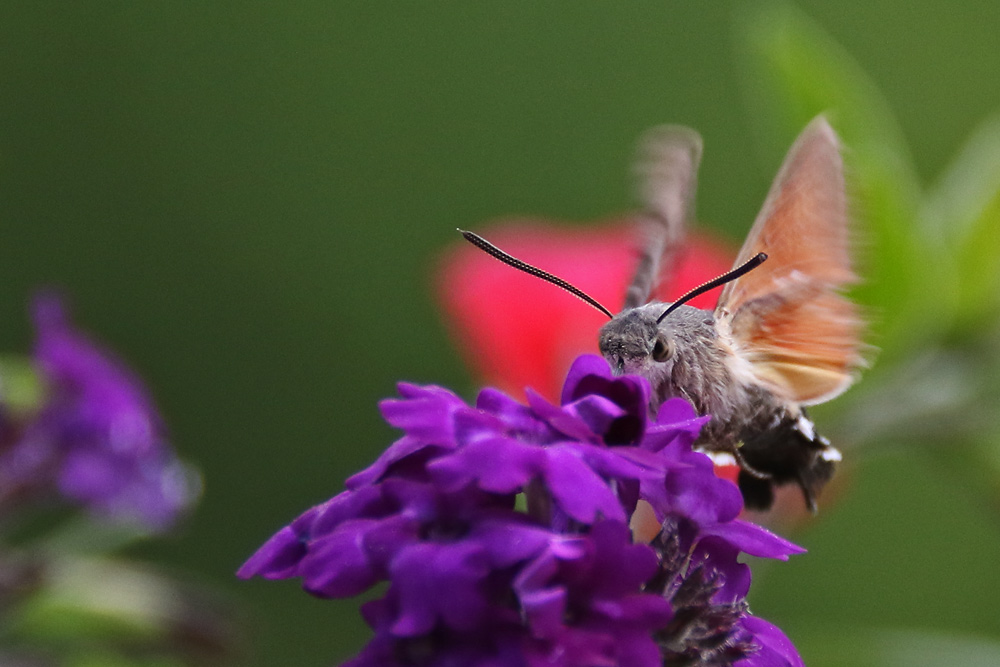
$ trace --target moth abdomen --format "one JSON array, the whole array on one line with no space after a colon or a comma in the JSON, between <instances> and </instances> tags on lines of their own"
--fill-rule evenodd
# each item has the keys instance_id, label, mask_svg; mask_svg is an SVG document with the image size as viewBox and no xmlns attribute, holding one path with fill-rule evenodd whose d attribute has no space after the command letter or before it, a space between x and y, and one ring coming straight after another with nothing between
<instances>
[{"instance_id":1,"label":"moth abdomen","mask_svg":"<svg viewBox=\"0 0 1000 667\"><path fill-rule=\"evenodd\" d=\"M773 505L776 486L792 483L799 485L809 510L816 513L817 508L816 499L821 489L833 476L837 462L841 460L840 452L825 438L817 433L813 423L801 408L797 415L786 412L778 417L775 425L747 437L739 450L740 457L746 464L740 472L738 481L746 506L750 509L767 510Z\"/></svg>"}]
</instances>

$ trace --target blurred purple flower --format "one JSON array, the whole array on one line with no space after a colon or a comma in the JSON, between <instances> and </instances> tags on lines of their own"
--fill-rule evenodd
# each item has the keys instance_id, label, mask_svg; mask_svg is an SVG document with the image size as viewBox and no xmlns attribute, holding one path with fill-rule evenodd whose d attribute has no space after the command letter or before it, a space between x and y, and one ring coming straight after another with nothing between
<instances>
[{"instance_id":1,"label":"blurred purple flower","mask_svg":"<svg viewBox=\"0 0 1000 667\"><path fill-rule=\"evenodd\" d=\"M33 301L33 317L36 333L34 360L46 390L44 401L32 419L13 431L14 437L0 457L0 486L6 499L56 492L71 502L85 506L94 513L118 521L133 522L153 531L168 527L196 494L190 473L175 456L166 439L164 425L137 377L111 354L99 348L74 327L60 299L52 294L42 294Z\"/></svg>"},{"instance_id":2,"label":"blurred purple flower","mask_svg":"<svg viewBox=\"0 0 1000 667\"><path fill-rule=\"evenodd\" d=\"M736 519L743 503L736 486L715 476L709 458L690 449L704 422L684 400L667 401L651 423L647 416L649 385L637 376L614 377L602 358L584 355L571 368L558 407L529 391L526 406L493 389L482 390L473 408L446 389L400 384L400 397L381 403L383 418L404 433L373 465L347 480L347 491L309 510L266 542L238 571L239 577L301 578L306 591L320 597L351 597L387 580L385 596L362 607L376 637L348 664L356 667L380 665L627 665L657 667L664 665L801 665L794 648L777 628L749 615L744 599L750 582L750 568L736 560L740 553L782 559L803 550L757 526ZM663 528L651 545L634 543L628 525L639 500L649 503Z\"/></svg>"}]
</instances>

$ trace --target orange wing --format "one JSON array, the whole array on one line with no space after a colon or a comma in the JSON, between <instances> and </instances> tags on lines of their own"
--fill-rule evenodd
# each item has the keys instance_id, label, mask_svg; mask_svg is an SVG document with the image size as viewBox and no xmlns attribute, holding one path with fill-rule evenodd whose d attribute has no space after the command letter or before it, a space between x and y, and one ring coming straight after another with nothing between
<instances>
[{"instance_id":1,"label":"orange wing","mask_svg":"<svg viewBox=\"0 0 1000 667\"><path fill-rule=\"evenodd\" d=\"M856 278L850 267L847 204L838 138L822 115L809 124L790 150L737 259L736 267L761 251L769 256L764 264L723 288L715 313L716 319L730 332L737 355L750 362L750 369L758 379L793 400L807 405L826 401L847 388L863 361L859 352L862 323L856 306L838 291Z\"/></svg>"}]
</instances>

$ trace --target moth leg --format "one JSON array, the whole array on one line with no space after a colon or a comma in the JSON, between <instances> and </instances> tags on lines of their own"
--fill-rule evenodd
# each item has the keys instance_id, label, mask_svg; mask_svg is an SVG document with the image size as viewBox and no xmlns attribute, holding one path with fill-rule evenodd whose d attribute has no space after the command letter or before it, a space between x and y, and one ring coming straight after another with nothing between
<instances>
[{"instance_id":1,"label":"moth leg","mask_svg":"<svg viewBox=\"0 0 1000 667\"><path fill-rule=\"evenodd\" d=\"M736 445L731 452L741 470L758 479L765 480L770 480L773 475L756 468L748 462L739 449L743 446L742 442Z\"/></svg>"}]
</instances>

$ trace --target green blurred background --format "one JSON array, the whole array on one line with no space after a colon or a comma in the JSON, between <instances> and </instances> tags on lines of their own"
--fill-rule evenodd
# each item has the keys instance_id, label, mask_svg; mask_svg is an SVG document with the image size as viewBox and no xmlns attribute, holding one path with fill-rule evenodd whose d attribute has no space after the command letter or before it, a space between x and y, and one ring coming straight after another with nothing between
<instances>
[{"instance_id":1,"label":"green blurred background","mask_svg":"<svg viewBox=\"0 0 1000 667\"><path fill-rule=\"evenodd\" d=\"M368 636L352 602L322 602L303 594L294 582L236 581L232 573L267 537L307 507L328 497L394 437L375 409L399 379L445 384L471 397L475 382L460 364L429 290L435 258L455 237L454 228L520 214L583 221L615 215L634 206L628 172L635 139L647 127L668 121L695 126L705 138L698 217L738 242L756 213L779 161L801 124L782 97L768 101L767 63L752 54L773 19L739 2L422 3L320 2L7 2L0 11L0 349L23 350L31 343L25 301L36 285L60 284L70 293L80 322L131 361L152 388L182 455L202 468L206 490L200 508L175 536L133 549L232 597L245 624L250 665L329 665L354 653ZM785 629L810 664L994 664L1000 639L1000 514L949 467L946 436L940 449L908 446L905 437L854 457L841 498L793 536L810 554L758 570L752 610ZM918 185L933 183L981 121L1000 109L1000 3L887 0L833 3L813 0L796 4L797 17L841 46L885 98L911 151ZM906 332L939 319L940 282L918 296ZM906 358L909 346L882 338L890 362ZM858 110L833 108L834 122ZM889 288L874 292L884 301L898 298ZM894 244L874 243L886 258Z\"/></svg>"}]
</instances>

